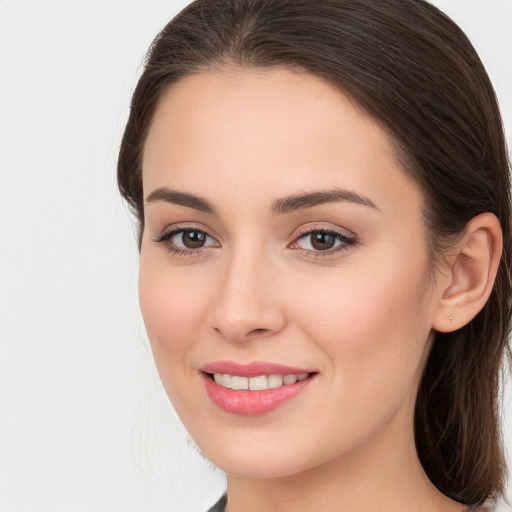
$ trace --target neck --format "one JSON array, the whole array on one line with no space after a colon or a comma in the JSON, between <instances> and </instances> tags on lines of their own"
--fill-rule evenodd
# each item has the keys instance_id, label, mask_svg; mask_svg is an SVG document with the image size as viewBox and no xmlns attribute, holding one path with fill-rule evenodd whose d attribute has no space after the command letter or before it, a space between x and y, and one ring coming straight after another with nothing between
<instances>
[{"instance_id":1,"label":"neck","mask_svg":"<svg viewBox=\"0 0 512 512\"><path fill-rule=\"evenodd\" d=\"M384 431L356 449L326 463L290 476L282 476L275 478L250 478L228 475L228 503L226 512L261 512L271 510L275 512L304 512L314 510L325 512L367 512L372 509L387 512L461 512L465 508L441 494L430 482L419 461L415 447L411 418L407 422L412 428L403 429L404 418L397 417L392 420Z\"/></svg>"}]
</instances>

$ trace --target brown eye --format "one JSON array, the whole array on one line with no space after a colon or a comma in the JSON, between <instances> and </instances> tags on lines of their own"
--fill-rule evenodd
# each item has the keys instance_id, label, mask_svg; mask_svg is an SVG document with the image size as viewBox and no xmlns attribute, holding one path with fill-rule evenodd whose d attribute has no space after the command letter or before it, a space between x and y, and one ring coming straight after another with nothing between
<instances>
[{"instance_id":1,"label":"brown eye","mask_svg":"<svg viewBox=\"0 0 512 512\"><path fill-rule=\"evenodd\" d=\"M195 249L200 248L204 246L207 240L207 235L201 231L195 230L187 230L182 232L181 237L181 242L183 246L189 249ZM180 238L179 234L175 237Z\"/></svg>"},{"instance_id":2,"label":"brown eye","mask_svg":"<svg viewBox=\"0 0 512 512\"><path fill-rule=\"evenodd\" d=\"M162 243L169 252L182 254L187 253L198 253L200 249L212 247L219 247L218 242L211 236L202 230L189 228L190 229L177 229L163 234L154 240L158 243Z\"/></svg>"},{"instance_id":3,"label":"brown eye","mask_svg":"<svg viewBox=\"0 0 512 512\"><path fill-rule=\"evenodd\" d=\"M291 247L297 249L303 249L310 252L314 252L318 253L323 252L334 252L339 249L343 249L356 243L356 239L338 232L327 230L313 230L304 234L297 239Z\"/></svg>"},{"instance_id":4,"label":"brown eye","mask_svg":"<svg viewBox=\"0 0 512 512\"><path fill-rule=\"evenodd\" d=\"M332 235L328 233L322 232L315 232L310 235L310 242L312 247L317 250L321 251L330 249L334 247L336 243L336 238Z\"/></svg>"}]
</instances>

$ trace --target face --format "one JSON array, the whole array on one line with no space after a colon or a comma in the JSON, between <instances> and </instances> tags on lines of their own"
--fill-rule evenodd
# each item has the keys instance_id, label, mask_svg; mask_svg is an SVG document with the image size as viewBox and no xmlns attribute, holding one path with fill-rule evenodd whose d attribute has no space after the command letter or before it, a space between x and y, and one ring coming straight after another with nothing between
<instances>
[{"instance_id":1,"label":"face","mask_svg":"<svg viewBox=\"0 0 512 512\"><path fill-rule=\"evenodd\" d=\"M422 193L401 170L386 131L345 96L314 76L278 69L205 72L183 79L168 92L158 108L146 143L143 161L145 220L140 263L140 304L160 377L173 405L195 441L211 461L229 474L258 477L287 476L360 457L369 450L411 441L415 394L430 343L432 320L437 304L422 221Z\"/></svg>"}]
</instances>

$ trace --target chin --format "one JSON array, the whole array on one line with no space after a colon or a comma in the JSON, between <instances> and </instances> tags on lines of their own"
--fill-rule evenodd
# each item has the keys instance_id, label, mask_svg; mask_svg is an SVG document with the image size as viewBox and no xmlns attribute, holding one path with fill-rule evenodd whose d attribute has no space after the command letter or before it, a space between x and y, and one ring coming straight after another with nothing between
<instances>
[{"instance_id":1,"label":"chin","mask_svg":"<svg viewBox=\"0 0 512 512\"><path fill-rule=\"evenodd\" d=\"M276 478L290 475L296 472L298 468L294 458L288 449L279 449L274 443L269 440L264 444L251 442L249 433L242 442L238 440L229 443L224 439L205 439L200 436L193 439L199 449L211 463L225 473L245 478Z\"/></svg>"},{"instance_id":2,"label":"chin","mask_svg":"<svg viewBox=\"0 0 512 512\"><path fill-rule=\"evenodd\" d=\"M235 442L227 444L221 443L198 443L199 448L209 461L225 473L242 478L282 478L291 476L308 470L322 462L308 456L308 452L296 443L286 445L282 442L277 443L268 439L264 442L251 442L249 434L244 442Z\"/></svg>"},{"instance_id":3,"label":"chin","mask_svg":"<svg viewBox=\"0 0 512 512\"><path fill-rule=\"evenodd\" d=\"M292 465L290 460L265 460L261 457L245 458L234 457L230 455L229 457L209 458L213 464L225 473L231 475L241 478L256 479L268 479L285 478L304 471L307 468L301 468L294 464Z\"/></svg>"}]
</instances>

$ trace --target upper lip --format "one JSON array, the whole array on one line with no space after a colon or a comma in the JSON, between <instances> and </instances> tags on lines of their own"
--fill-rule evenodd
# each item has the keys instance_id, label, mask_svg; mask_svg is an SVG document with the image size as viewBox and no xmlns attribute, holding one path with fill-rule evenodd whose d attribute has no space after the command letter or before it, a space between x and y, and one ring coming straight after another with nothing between
<instances>
[{"instance_id":1,"label":"upper lip","mask_svg":"<svg viewBox=\"0 0 512 512\"><path fill-rule=\"evenodd\" d=\"M281 364L261 361L256 361L248 363L239 363L227 360L225 361L219 361L208 363L199 368L203 372L212 374L214 373L227 374L245 377L254 377L264 375L299 375L313 372L306 368L301 368L293 367Z\"/></svg>"}]
</instances>

